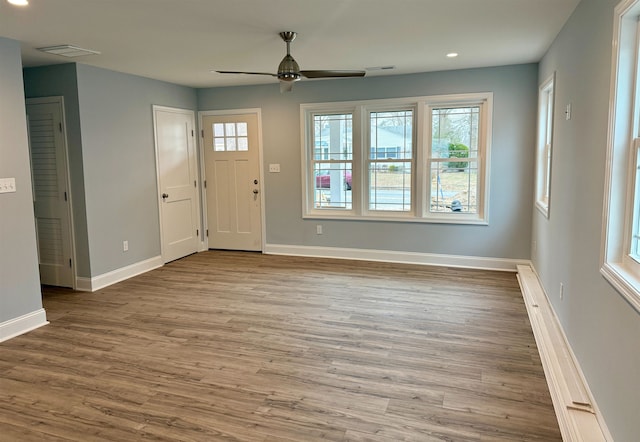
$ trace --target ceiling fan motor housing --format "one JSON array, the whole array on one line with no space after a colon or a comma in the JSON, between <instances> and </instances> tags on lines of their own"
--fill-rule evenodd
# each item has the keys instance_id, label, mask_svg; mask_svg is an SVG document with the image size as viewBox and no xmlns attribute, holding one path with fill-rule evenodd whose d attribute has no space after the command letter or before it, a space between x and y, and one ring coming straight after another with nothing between
<instances>
[{"instance_id":1,"label":"ceiling fan motor housing","mask_svg":"<svg viewBox=\"0 0 640 442\"><path fill-rule=\"evenodd\" d=\"M280 32L281 38L285 41L286 45L287 54L280 63L278 68L277 75L278 78L283 81L297 81L301 78L299 65L290 54L290 44L296 37L297 33L292 31L288 31L286 32Z\"/></svg>"},{"instance_id":2,"label":"ceiling fan motor housing","mask_svg":"<svg viewBox=\"0 0 640 442\"><path fill-rule=\"evenodd\" d=\"M291 55L287 54L279 64L277 77L281 80L288 81L297 81L301 78L299 66L295 59Z\"/></svg>"}]
</instances>

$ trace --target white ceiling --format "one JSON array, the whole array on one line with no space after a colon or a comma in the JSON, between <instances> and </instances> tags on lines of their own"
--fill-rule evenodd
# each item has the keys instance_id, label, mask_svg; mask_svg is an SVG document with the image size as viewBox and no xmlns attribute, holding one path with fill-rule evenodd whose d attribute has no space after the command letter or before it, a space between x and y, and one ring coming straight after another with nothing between
<instances>
[{"instance_id":1,"label":"white ceiling","mask_svg":"<svg viewBox=\"0 0 640 442\"><path fill-rule=\"evenodd\" d=\"M303 69L357 69L393 65L395 70L369 71L366 76L387 75L526 63L539 61L580 0L30 0L28 7L17 7L0 0L0 36L21 41L24 66L77 62L193 87L206 87L277 82L273 77L215 74L210 70L237 70L275 73L285 51L285 45L278 35L279 31L297 31L299 36L292 44L292 54ZM98 51L102 54L70 59L38 52L36 47L70 44ZM450 60L446 54L453 51L461 55Z\"/></svg>"}]
</instances>

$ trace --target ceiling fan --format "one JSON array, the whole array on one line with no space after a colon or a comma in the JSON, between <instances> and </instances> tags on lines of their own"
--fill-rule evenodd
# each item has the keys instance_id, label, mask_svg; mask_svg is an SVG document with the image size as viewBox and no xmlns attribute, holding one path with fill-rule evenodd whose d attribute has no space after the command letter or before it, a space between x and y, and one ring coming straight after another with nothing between
<instances>
[{"instance_id":1,"label":"ceiling fan","mask_svg":"<svg viewBox=\"0 0 640 442\"><path fill-rule=\"evenodd\" d=\"M290 53L290 43L296 38L297 32L288 31L279 33L280 37L285 41L287 53L278 66L277 74L260 72L224 71L216 71L217 73L228 74L266 75L275 77L280 80L280 92L287 92L292 90L294 81L298 81L303 77L312 79L317 78L354 77L365 77L365 71L355 70L300 70L299 66Z\"/></svg>"}]
</instances>

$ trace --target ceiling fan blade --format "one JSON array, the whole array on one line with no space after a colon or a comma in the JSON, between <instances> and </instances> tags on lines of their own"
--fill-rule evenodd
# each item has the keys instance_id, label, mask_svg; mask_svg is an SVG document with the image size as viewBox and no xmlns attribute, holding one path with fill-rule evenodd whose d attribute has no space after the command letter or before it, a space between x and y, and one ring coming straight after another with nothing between
<instances>
[{"instance_id":1,"label":"ceiling fan blade","mask_svg":"<svg viewBox=\"0 0 640 442\"><path fill-rule=\"evenodd\" d=\"M216 70L215 72L225 74L238 74L257 75L264 75L276 77L278 76L276 74L259 72L253 72L233 71L220 71Z\"/></svg>"},{"instance_id":2,"label":"ceiling fan blade","mask_svg":"<svg viewBox=\"0 0 640 442\"><path fill-rule=\"evenodd\" d=\"M281 80L280 83L280 93L289 92L291 92L293 88L294 82L295 81L287 81Z\"/></svg>"},{"instance_id":3,"label":"ceiling fan blade","mask_svg":"<svg viewBox=\"0 0 640 442\"><path fill-rule=\"evenodd\" d=\"M350 77L364 77L366 72L358 70L303 70L299 73L307 78L315 78Z\"/></svg>"}]
</instances>

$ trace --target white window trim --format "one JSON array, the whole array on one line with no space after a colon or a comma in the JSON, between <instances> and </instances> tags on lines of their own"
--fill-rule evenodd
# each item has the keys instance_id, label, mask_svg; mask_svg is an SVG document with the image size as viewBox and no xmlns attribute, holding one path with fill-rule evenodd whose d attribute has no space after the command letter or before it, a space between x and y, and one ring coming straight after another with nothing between
<instances>
[{"instance_id":1,"label":"white window trim","mask_svg":"<svg viewBox=\"0 0 640 442\"><path fill-rule=\"evenodd\" d=\"M300 104L301 139L302 153L301 157L302 213L303 219L318 219L394 221L416 223L433 223L489 225L489 188L493 103L493 92L399 98L392 99ZM441 106L463 106L466 105L478 105L482 107L479 128L480 143L478 157L478 168L480 175L477 192L478 202L478 214L450 213L429 213L429 205L425 203L430 191L429 172L429 161L430 149L424 147L430 138L431 125L429 108ZM415 151L413 163L412 211L400 212L368 210L365 206L368 178L360 176L366 170L367 160L363 145L369 142L370 134L361 132L368 127L367 118L370 112L396 109L413 109L415 113L413 134ZM364 184L352 191L352 210L314 209L313 204L313 187L309 177L313 175L310 158L311 153L310 148L313 130L311 126L312 116L321 113L353 113L353 163L352 182Z\"/></svg>"},{"instance_id":2,"label":"white window trim","mask_svg":"<svg viewBox=\"0 0 640 442\"><path fill-rule=\"evenodd\" d=\"M547 219L549 217L551 190L551 181L553 146L553 139L555 107L555 72L539 86L538 115L538 130L536 156L536 191L535 206ZM550 92L552 94L550 106L548 98ZM547 132L551 133L547 144Z\"/></svg>"},{"instance_id":3,"label":"white window trim","mask_svg":"<svg viewBox=\"0 0 640 442\"><path fill-rule=\"evenodd\" d=\"M633 101L639 99L640 91L633 86L639 87L637 67L638 47L638 18L640 14L640 0L623 0L615 7L614 14L612 66L610 91L611 101L609 113L603 218L603 230L601 250L601 273L636 310L640 311L640 264L629 258L630 245L629 241L633 216L634 178L631 170L636 160L631 157L632 153L634 125L636 130L639 120L636 111L640 106L640 102L634 105ZM631 89L634 93L628 94Z\"/></svg>"}]
</instances>

